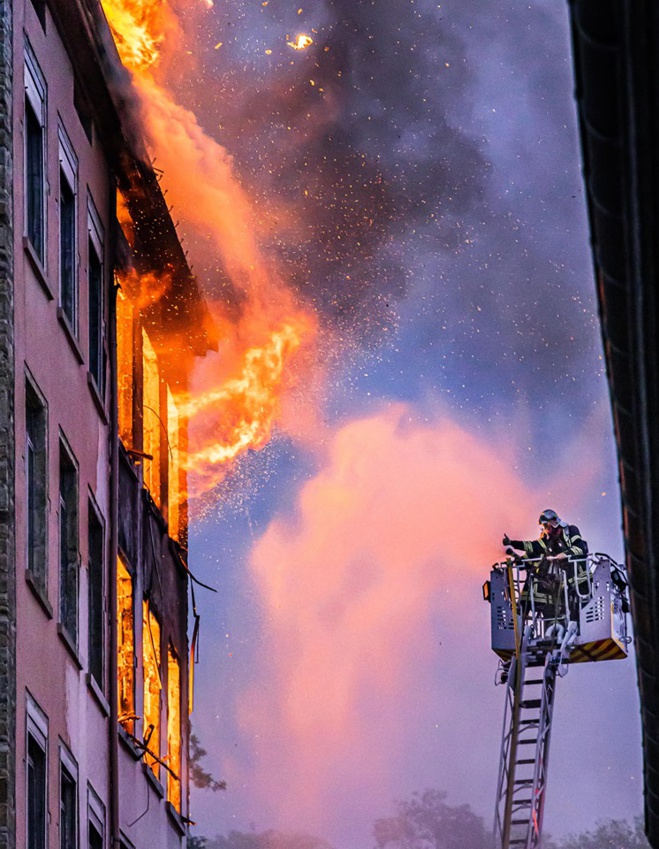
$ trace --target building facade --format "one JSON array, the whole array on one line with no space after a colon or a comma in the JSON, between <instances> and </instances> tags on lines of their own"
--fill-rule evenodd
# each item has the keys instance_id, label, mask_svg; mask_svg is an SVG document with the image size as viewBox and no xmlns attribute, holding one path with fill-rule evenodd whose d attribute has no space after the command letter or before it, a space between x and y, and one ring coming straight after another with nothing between
<instances>
[{"instance_id":1,"label":"building facade","mask_svg":"<svg viewBox=\"0 0 659 849\"><path fill-rule=\"evenodd\" d=\"M178 847L185 844L189 816L187 773L191 642L188 636L187 503L185 394L193 362L214 344L211 322L187 263L132 115L129 86L97 0L0 0L0 507L0 847L39 849L86 847Z\"/></svg>"}]
</instances>

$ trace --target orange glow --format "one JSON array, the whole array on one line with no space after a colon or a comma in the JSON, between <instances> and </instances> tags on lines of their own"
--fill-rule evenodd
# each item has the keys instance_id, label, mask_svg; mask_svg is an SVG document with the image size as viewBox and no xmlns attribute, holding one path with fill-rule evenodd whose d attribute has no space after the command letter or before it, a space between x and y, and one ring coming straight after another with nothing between
<instances>
[{"instance_id":1,"label":"orange glow","mask_svg":"<svg viewBox=\"0 0 659 849\"><path fill-rule=\"evenodd\" d=\"M143 410L142 423L143 427L144 475L144 481L156 505L161 506L161 448L162 422L160 414L160 400L161 384L157 356L146 331L142 330L143 396Z\"/></svg>"},{"instance_id":2,"label":"orange glow","mask_svg":"<svg viewBox=\"0 0 659 849\"><path fill-rule=\"evenodd\" d=\"M134 447L133 417L134 385L134 307L122 291L118 288L116 302L117 324L117 372L118 394L118 413L119 435L125 447L130 449Z\"/></svg>"},{"instance_id":3,"label":"orange glow","mask_svg":"<svg viewBox=\"0 0 659 849\"><path fill-rule=\"evenodd\" d=\"M179 509L181 497L181 451L179 442L180 434L180 416L169 386L167 388L167 420L168 486L168 521L169 535L174 539L178 541L180 532L180 514Z\"/></svg>"},{"instance_id":4,"label":"orange glow","mask_svg":"<svg viewBox=\"0 0 659 849\"><path fill-rule=\"evenodd\" d=\"M313 39L309 35L305 34L299 34L295 41L291 41L287 42L288 46L296 50L303 50L307 48L313 44Z\"/></svg>"},{"instance_id":5,"label":"orange glow","mask_svg":"<svg viewBox=\"0 0 659 849\"><path fill-rule=\"evenodd\" d=\"M150 608L148 601L144 599L143 606L142 641L144 676L144 689L143 734L145 741L148 737L148 749L156 755L160 756L160 694L162 687L160 668L160 626L158 621ZM159 776L160 764L146 752L144 761L150 765L155 775Z\"/></svg>"},{"instance_id":6,"label":"orange glow","mask_svg":"<svg viewBox=\"0 0 659 849\"><path fill-rule=\"evenodd\" d=\"M168 652L167 735L167 765L179 778L181 773L181 712L180 708L181 688L181 679L180 664L170 644ZM181 780L168 773L167 778L167 796L172 805L179 811L181 810Z\"/></svg>"},{"instance_id":7,"label":"orange glow","mask_svg":"<svg viewBox=\"0 0 659 849\"><path fill-rule=\"evenodd\" d=\"M132 578L120 557L117 562L117 614L118 636L118 720L128 733L133 733L135 714L134 681L134 656L135 652L134 635L133 590Z\"/></svg>"},{"instance_id":8,"label":"orange glow","mask_svg":"<svg viewBox=\"0 0 659 849\"><path fill-rule=\"evenodd\" d=\"M116 196L116 214L118 222L125 237L129 245L134 249L135 243L135 225L125 200L121 192L117 189Z\"/></svg>"}]
</instances>

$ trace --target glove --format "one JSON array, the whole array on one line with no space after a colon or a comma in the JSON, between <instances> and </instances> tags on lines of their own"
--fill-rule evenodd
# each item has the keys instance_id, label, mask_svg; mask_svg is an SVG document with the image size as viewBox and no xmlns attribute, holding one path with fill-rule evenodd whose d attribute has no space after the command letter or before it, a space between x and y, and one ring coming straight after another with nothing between
<instances>
[{"instance_id":1,"label":"glove","mask_svg":"<svg viewBox=\"0 0 659 849\"><path fill-rule=\"evenodd\" d=\"M502 541L502 545L504 546L508 546L512 543L507 534L506 535L505 533Z\"/></svg>"},{"instance_id":2,"label":"glove","mask_svg":"<svg viewBox=\"0 0 659 849\"><path fill-rule=\"evenodd\" d=\"M506 549L506 554L515 556L516 554L515 550L511 547L509 545Z\"/></svg>"}]
</instances>

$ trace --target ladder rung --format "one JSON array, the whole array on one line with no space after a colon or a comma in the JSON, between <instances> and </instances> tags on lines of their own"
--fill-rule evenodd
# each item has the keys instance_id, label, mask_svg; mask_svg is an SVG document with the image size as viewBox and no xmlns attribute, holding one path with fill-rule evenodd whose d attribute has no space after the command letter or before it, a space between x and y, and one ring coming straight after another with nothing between
<instances>
[{"instance_id":1,"label":"ladder rung","mask_svg":"<svg viewBox=\"0 0 659 849\"><path fill-rule=\"evenodd\" d=\"M520 720L520 725L531 725L533 724L538 725L539 723L539 718L535 718L537 719L528 719Z\"/></svg>"},{"instance_id":2,"label":"ladder rung","mask_svg":"<svg viewBox=\"0 0 659 849\"><path fill-rule=\"evenodd\" d=\"M521 759L514 762L518 765L529 764L533 764L535 763L535 759Z\"/></svg>"},{"instance_id":3,"label":"ladder rung","mask_svg":"<svg viewBox=\"0 0 659 849\"><path fill-rule=\"evenodd\" d=\"M517 743L519 745L536 745L538 741L537 742L537 738L535 739L526 739L518 740Z\"/></svg>"},{"instance_id":4,"label":"ladder rung","mask_svg":"<svg viewBox=\"0 0 659 849\"><path fill-rule=\"evenodd\" d=\"M515 819L511 820L511 824L514 825L528 825L528 818L523 818L525 819Z\"/></svg>"},{"instance_id":5,"label":"ladder rung","mask_svg":"<svg viewBox=\"0 0 659 849\"><path fill-rule=\"evenodd\" d=\"M542 684L544 681L544 679L536 679L532 680L526 681L524 683L525 686L532 685Z\"/></svg>"},{"instance_id":6,"label":"ladder rung","mask_svg":"<svg viewBox=\"0 0 659 849\"><path fill-rule=\"evenodd\" d=\"M533 784L533 780L532 778L530 779L519 779L514 781L514 785L531 785Z\"/></svg>"},{"instance_id":7,"label":"ladder rung","mask_svg":"<svg viewBox=\"0 0 659 849\"><path fill-rule=\"evenodd\" d=\"M520 707L526 709L535 709L540 708L542 703L540 699L531 699L529 700L525 700L520 702Z\"/></svg>"}]
</instances>

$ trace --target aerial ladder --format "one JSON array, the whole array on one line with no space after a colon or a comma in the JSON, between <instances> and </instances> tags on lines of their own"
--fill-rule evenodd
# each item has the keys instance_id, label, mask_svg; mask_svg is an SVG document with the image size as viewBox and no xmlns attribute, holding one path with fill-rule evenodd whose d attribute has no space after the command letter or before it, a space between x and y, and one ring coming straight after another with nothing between
<instances>
[{"instance_id":1,"label":"aerial ladder","mask_svg":"<svg viewBox=\"0 0 659 849\"><path fill-rule=\"evenodd\" d=\"M630 639L627 629L626 579L623 568L607 555L596 553L583 558L572 558L562 567L543 558L535 559L510 558L494 565L483 589L484 597L491 605L492 648L500 660L496 683L505 685L505 704L496 801L494 836L496 849L540 849L547 782L547 772L556 684L573 663L619 659L627 656Z\"/></svg>"}]
</instances>

